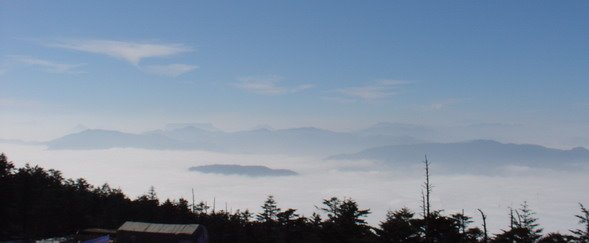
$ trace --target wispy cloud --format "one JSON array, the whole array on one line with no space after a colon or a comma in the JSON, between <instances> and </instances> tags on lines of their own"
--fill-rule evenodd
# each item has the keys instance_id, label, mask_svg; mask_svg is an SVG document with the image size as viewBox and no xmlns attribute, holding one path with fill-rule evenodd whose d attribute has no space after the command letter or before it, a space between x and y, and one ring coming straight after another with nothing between
<instances>
[{"instance_id":1,"label":"wispy cloud","mask_svg":"<svg viewBox=\"0 0 589 243\"><path fill-rule=\"evenodd\" d=\"M355 87L342 88L337 90L340 94L350 97L366 100L371 100L380 99L388 97L395 95L399 93L399 86L410 83L408 81L396 80L381 80L365 86Z\"/></svg>"},{"instance_id":2,"label":"wispy cloud","mask_svg":"<svg viewBox=\"0 0 589 243\"><path fill-rule=\"evenodd\" d=\"M234 83L233 86L248 92L264 95L281 95L289 93L293 93L303 91L315 86L311 84L306 84L294 87L288 87L280 86L279 83L283 80L281 77L272 75L273 76L248 77L240 78L238 83Z\"/></svg>"},{"instance_id":3,"label":"wispy cloud","mask_svg":"<svg viewBox=\"0 0 589 243\"><path fill-rule=\"evenodd\" d=\"M431 110L441 110L461 102L462 100L454 98L444 100L435 102L431 104L430 104L428 108Z\"/></svg>"},{"instance_id":4,"label":"wispy cloud","mask_svg":"<svg viewBox=\"0 0 589 243\"><path fill-rule=\"evenodd\" d=\"M320 98L326 101L342 104L350 104L355 102L358 100L351 98L337 97L329 96L325 96Z\"/></svg>"},{"instance_id":5,"label":"wispy cloud","mask_svg":"<svg viewBox=\"0 0 589 243\"><path fill-rule=\"evenodd\" d=\"M107 55L113 57L122 59L132 64L137 66L142 59L154 57L164 57L192 51L194 49L181 44L171 43L154 43L132 42L108 40L67 40L48 44L48 46L73 50L91 53Z\"/></svg>"},{"instance_id":6,"label":"wispy cloud","mask_svg":"<svg viewBox=\"0 0 589 243\"><path fill-rule=\"evenodd\" d=\"M164 76L176 77L183 74L190 72L198 68L199 67L195 65L179 64L170 64L166 65L150 65L143 67L144 70L150 73L151 73Z\"/></svg>"},{"instance_id":7,"label":"wispy cloud","mask_svg":"<svg viewBox=\"0 0 589 243\"><path fill-rule=\"evenodd\" d=\"M77 68L85 64L69 64L57 62L49 60L32 57L26 56L7 56L11 61L16 64L21 64L34 66L39 67L44 70L49 72L58 73L72 73Z\"/></svg>"},{"instance_id":8,"label":"wispy cloud","mask_svg":"<svg viewBox=\"0 0 589 243\"><path fill-rule=\"evenodd\" d=\"M313 88L314 87L316 86L312 84L302 84L304 85L297 86L290 89L290 92L298 92Z\"/></svg>"}]
</instances>

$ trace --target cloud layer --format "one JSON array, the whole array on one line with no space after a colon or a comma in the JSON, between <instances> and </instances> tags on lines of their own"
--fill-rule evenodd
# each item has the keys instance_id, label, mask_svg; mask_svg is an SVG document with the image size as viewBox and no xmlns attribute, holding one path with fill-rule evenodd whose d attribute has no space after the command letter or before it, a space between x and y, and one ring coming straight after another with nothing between
<instances>
[{"instance_id":1,"label":"cloud layer","mask_svg":"<svg viewBox=\"0 0 589 243\"><path fill-rule=\"evenodd\" d=\"M228 154L199 151L173 151L130 149L119 149L76 151L65 150L61 151L47 150L41 146L8 145L0 143L0 147L20 168L26 162L60 170L66 178L83 177L96 186L106 182L115 187L119 187L129 196L134 197L144 194L152 184L161 198L189 198L191 190L195 190L197 200L212 202L215 197L218 206L227 201L230 209L248 209L257 211L268 194L275 195L281 208L297 208L300 214L307 216L318 210L312 205L319 205L322 199L333 196L351 197L359 202L360 207L372 209L368 221L374 225L385 219L386 211L407 206L419 213L420 188L423 178L422 169L406 170L385 170L368 161L326 161L316 157L248 154ZM578 213L578 202L588 202L589 196L582 193L588 182L586 170L570 173L547 170L522 171L500 176L440 175L434 165L432 180L435 186L432 198L432 208L445 209L444 214L459 212L464 209L467 215L474 216L474 225L480 226L482 222L476 209L481 208L489 216L487 222L491 234L508 227L508 207L517 207L522 201L528 201L540 219L539 223L549 232L558 230L562 232L578 226L574 214ZM195 173L188 171L188 167L210 164L221 164L262 165L270 167L291 169L300 172L299 176L260 178ZM363 178L356 180L349 178Z\"/></svg>"}]
</instances>

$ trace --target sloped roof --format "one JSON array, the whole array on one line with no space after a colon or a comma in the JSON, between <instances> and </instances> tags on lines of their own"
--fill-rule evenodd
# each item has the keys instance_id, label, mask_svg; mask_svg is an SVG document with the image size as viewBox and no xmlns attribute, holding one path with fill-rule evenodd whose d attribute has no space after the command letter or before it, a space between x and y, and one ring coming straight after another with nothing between
<instances>
[{"instance_id":1,"label":"sloped roof","mask_svg":"<svg viewBox=\"0 0 589 243\"><path fill-rule=\"evenodd\" d=\"M138 222L127 221L123 225L119 227L118 231L140 232L151 233L169 234L182 235L191 235L195 233L201 226L197 224L158 224L150 223Z\"/></svg>"}]
</instances>

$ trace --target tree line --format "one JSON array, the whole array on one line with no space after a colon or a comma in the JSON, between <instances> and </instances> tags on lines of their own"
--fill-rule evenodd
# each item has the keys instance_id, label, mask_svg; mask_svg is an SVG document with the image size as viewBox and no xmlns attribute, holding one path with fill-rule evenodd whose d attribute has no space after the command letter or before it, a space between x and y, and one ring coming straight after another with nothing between
<instances>
[{"instance_id":1,"label":"tree line","mask_svg":"<svg viewBox=\"0 0 589 243\"><path fill-rule=\"evenodd\" d=\"M125 221L184 224L195 223L204 225L209 233L210 242L416 242L567 242L589 242L589 211L580 203L580 214L575 215L581 227L566 233L544 233L533 211L525 201L519 209L509 209L507 225L499 234L489 235L486 229L486 216L483 210L479 210L483 223L480 227L473 225L473 216L466 216L464 212L445 214L443 210L432 210L429 199L432 187L429 176L429 162L425 161L426 177L422 192L421 213L416 213L406 207L388 212L385 219L377 226L370 226L364 219L371 213L369 209L362 209L354 199L333 197L323 200L321 206L317 206L317 212L308 217L300 215L295 208L281 209L272 194L268 196L257 213L246 210L229 211L211 209L204 201L192 206L186 199L160 201L153 187L144 195L131 199L120 190L111 188L108 184L93 186L83 179L64 179L60 171L27 165L17 169L4 154L0 154L0 241L11 240L28 240L71 235L88 228L116 229Z\"/></svg>"}]
</instances>

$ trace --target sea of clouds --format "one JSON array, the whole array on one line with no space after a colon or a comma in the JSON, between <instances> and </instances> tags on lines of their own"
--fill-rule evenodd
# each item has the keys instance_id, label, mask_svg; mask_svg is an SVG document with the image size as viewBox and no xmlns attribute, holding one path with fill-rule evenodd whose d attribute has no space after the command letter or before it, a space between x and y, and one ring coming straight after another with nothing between
<instances>
[{"instance_id":1,"label":"sea of clouds","mask_svg":"<svg viewBox=\"0 0 589 243\"><path fill-rule=\"evenodd\" d=\"M246 154L230 154L201 151L152 150L123 148L100 150L48 150L43 146L0 144L0 150L19 167L28 164L60 170L66 178L84 178L94 185L109 184L115 188L121 188L131 199L146 193L150 186L154 186L160 199L173 199L184 198L191 201L193 188L197 202L206 201L210 206L215 201L217 210L227 210L247 209L257 213L268 194L274 195L281 208L296 208L301 215L309 216L321 206L322 200L333 196L351 198L357 201L361 208L369 208L372 212L367 221L375 226L385 218L387 210L395 210L406 206L419 213L423 172L418 163L414 168L397 171L388 167L382 167L372 161L348 161L328 160L318 157L301 156ZM430 158L433 188L433 209L444 209L445 215L462 211L474 219L473 225L482 225L477 209L482 209L488 216L489 231L496 233L507 228L509 222L508 213L509 207L518 208L525 200L537 214L539 222L546 232L558 231L564 233L579 226L574 215L580 213L579 202L589 206L589 195L586 190L589 180L586 169L575 171L560 171L513 166L496 175L436 174L435 158ZM272 177L253 177L233 175L206 174L188 171L189 167L208 164L261 165L276 169L291 169L301 174L296 176Z\"/></svg>"}]
</instances>

